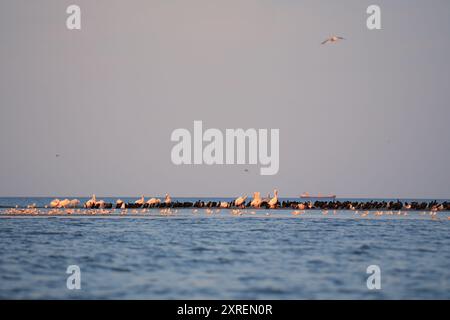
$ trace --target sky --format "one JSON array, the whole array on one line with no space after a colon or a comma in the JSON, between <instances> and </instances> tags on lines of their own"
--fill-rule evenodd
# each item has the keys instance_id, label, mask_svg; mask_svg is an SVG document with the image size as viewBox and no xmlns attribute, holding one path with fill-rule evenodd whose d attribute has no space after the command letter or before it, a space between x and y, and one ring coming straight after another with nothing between
<instances>
[{"instance_id":1,"label":"sky","mask_svg":"<svg viewBox=\"0 0 450 320\"><path fill-rule=\"evenodd\" d=\"M188 0L109 1L1 0L0 7L0 196L85 196L95 193L100 196L160 196L168 192L174 196L234 196L259 191L264 195L277 187L281 196L297 196L305 191L312 193L333 193L341 197L450 198L450 89L450 18L450 1L376 0L315 1L273 0ZM262 176L256 165L174 165L171 160L171 133L178 128L193 130L193 120L202 120L204 128L216 128L224 132L228 128L277 128L280 134L280 167L277 175ZM81 7L81 30L66 29L66 7L75 3ZM366 9L371 3L381 6L382 30L368 30ZM347 38L338 44L320 45L332 33Z\"/></svg>"}]
</instances>

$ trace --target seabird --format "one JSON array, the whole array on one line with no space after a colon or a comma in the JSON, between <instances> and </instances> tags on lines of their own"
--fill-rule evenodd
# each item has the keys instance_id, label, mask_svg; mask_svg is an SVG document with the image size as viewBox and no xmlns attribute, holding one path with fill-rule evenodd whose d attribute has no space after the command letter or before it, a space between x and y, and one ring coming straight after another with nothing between
<instances>
[{"instance_id":1,"label":"seabird","mask_svg":"<svg viewBox=\"0 0 450 320\"><path fill-rule=\"evenodd\" d=\"M333 43L334 43L340 40L346 40L342 37L338 36L332 36L330 37L321 43L322 45L328 43L328 42Z\"/></svg>"}]
</instances>

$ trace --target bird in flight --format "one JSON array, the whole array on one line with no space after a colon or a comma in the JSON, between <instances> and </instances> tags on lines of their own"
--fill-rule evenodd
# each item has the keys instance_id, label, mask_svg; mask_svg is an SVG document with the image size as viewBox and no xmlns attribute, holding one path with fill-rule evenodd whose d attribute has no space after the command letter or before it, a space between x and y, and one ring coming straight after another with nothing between
<instances>
[{"instance_id":1,"label":"bird in flight","mask_svg":"<svg viewBox=\"0 0 450 320\"><path fill-rule=\"evenodd\" d=\"M327 39L321 43L322 45L328 43L334 43L339 41L340 40L346 40L342 37L338 36L333 35L335 36L332 36Z\"/></svg>"}]
</instances>

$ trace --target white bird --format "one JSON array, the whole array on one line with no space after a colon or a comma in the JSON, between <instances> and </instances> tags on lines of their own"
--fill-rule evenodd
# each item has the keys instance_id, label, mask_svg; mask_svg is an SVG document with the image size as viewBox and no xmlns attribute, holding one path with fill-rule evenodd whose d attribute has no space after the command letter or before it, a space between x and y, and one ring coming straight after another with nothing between
<instances>
[{"instance_id":1,"label":"white bird","mask_svg":"<svg viewBox=\"0 0 450 320\"><path fill-rule=\"evenodd\" d=\"M275 208L278 202L278 192L275 188L274 192L274 196L268 203L269 207L273 209L274 208Z\"/></svg>"},{"instance_id":2,"label":"white bird","mask_svg":"<svg viewBox=\"0 0 450 320\"><path fill-rule=\"evenodd\" d=\"M151 205L155 205L160 203L161 201L160 199L152 198L146 202L148 203L146 204Z\"/></svg>"},{"instance_id":3,"label":"white bird","mask_svg":"<svg viewBox=\"0 0 450 320\"><path fill-rule=\"evenodd\" d=\"M229 208L229 203L224 201L220 202L220 208Z\"/></svg>"},{"instance_id":4,"label":"white bird","mask_svg":"<svg viewBox=\"0 0 450 320\"><path fill-rule=\"evenodd\" d=\"M165 201L164 199L165 204L169 205L171 202L171 198L169 194L166 194L165 197Z\"/></svg>"},{"instance_id":5,"label":"white bird","mask_svg":"<svg viewBox=\"0 0 450 320\"><path fill-rule=\"evenodd\" d=\"M50 202L50 206L51 208L55 208L58 207L58 206L60 202L60 201L59 199L55 199Z\"/></svg>"},{"instance_id":6,"label":"white bird","mask_svg":"<svg viewBox=\"0 0 450 320\"><path fill-rule=\"evenodd\" d=\"M247 196L243 196L245 197L238 197L234 202L235 206L239 207L240 206L244 204L246 199L247 199Z\"/></svg>"},{"instance_id":7,"label":"white bird","mask_svg":"<svg viewBox=\"0 0 450 320\"><path fill-rule=\"evenodd\" d=\"M260 194L260 192L254 192L253 200L251 202L251 206L257 208L259 208L261 206L262 200Z\"/></svg>"},{"instance_id":8,"label":"white bird","mask_svg":"<svg viewBox=\"0 0 450 320\"><path fill-rule=\"evenodd\" d=\"M80 202L78 199L72 199L74 200L70 200L69 205L69 207L74 208L78 207L78 206Z\"/></svg>"},{"instance_id":9,"label":"white bird","mask_svg":"<svg viewBox=\"0 0 450 320\"><path fill-rule=\"evenodd\" d=\"M340 40L346 40L342 37L333 35L333 36L330 37L321 43L322 45L328 43L328 42L331 43L335 43L339 41Z\"/></svg>"},{"instance_id":10,"label":"white bird","mask_svg":"<svg viewBox=\"0 0 450 320\"><path fill-rule=\"evenodd\" d=\"M144 196L141 196L141 198L135 201L136 206L137 205L141 205L142 206L145 202Z\"/></svg>"},{"instance_id":11,"label":"white bird","mask_svg":"<svg viewBox=\"0 0 450 320\"><path fill-rule=\"evenodd\" d=\"M87 208L91 208L95 206L97 202L95 194L93 194L92 198L88 200L85 204L86 209Z\"/></svg>"},{"instance_id":12,"label":"white bird","mask_svg":"<svg viewBox=\"0 0 450 320\"><path fill-rule=\"evenodd\" d=\"M69 206L70 202L70 200L69 199L65 199L61 201L60 201L58 205L59 208L67 208Z\"/></svg>"}]
</instances>

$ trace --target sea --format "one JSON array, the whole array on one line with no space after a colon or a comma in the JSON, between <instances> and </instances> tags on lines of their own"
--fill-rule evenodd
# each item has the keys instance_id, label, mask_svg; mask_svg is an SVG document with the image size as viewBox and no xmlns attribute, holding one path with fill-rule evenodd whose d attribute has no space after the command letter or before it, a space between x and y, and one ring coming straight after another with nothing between
<instances>
[{"instance_id":1,"label":"sea","mask_svg":"<svg viewBox=\"0 0 450 320\"><path fill-rule=\"evenodd\" d=\"M438 212L434 217L428 212L394 212L388 215L363 214L345 210L331 211L311 210L295 216L292 210L245 209L238 212L232 210L178 209L167 210L151 209L145 212L130 210L122 216L119 210L111 214L96 214L48 215L46 209L41 209L41 214L31 216L7 214L8 208L23 207L35 203L39 208L49 204L52 198L0 198L0 298L5 299L450 299L450 212ZM71 287L74 274L72 266L77 266L79 289ZM173 198L174 201L194 201L201 198ZM115 202L116 198L101 198L108 202ZM137 198L125 198L121 200L132 202ZM227 198L213 198L217 200L231 200Z\"/></svg>"}]
</instances>

